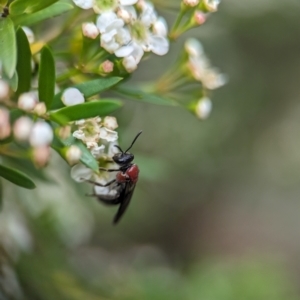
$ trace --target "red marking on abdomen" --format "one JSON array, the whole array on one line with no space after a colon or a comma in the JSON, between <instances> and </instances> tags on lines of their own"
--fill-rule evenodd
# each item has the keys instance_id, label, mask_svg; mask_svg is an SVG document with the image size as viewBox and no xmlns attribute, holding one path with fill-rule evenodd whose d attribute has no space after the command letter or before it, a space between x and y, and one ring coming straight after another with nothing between
<instances>
[{"instance_id":1,"label":"red marking on abdomen","mask_svg":"<svg viewBox=\"0 0 300 300\"><path fill-rule=\"evenodd\" d=\"M134 184L135 183L138 181L139 169L137 165L135 164L133 164L128 170L127 168L126 174Z\"/></svg>"}]
</instances>

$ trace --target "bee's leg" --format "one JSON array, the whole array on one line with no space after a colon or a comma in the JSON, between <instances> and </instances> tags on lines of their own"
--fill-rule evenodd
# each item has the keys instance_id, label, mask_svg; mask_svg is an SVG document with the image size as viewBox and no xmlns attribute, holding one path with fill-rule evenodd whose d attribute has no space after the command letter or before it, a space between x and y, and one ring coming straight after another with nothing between
<instances>
[{"instance_id":1,"label":"bee's leg","mask_svg":"<svg viewBox=\"0 0 300 300\"><path fill-rule=\"evenodd\" d=\"M95 185L98 186L102 187L106 187L110 185L115 182L116 182L116 179L114 179L110 181L105 184L102 184L98 182L91 180L85 180L85 181Z\"/></svg>"},{"instance_id":2,"label":"bee's leg","mask_svg":"<svg viewBox=\"0 0 300 300\"><path fill-rule=\"evenodd\" d=\"M108 172L116 172L121 170L119 169L108 169L100 167L99 170L100 170Z\"/></svg>"}]
</instances>

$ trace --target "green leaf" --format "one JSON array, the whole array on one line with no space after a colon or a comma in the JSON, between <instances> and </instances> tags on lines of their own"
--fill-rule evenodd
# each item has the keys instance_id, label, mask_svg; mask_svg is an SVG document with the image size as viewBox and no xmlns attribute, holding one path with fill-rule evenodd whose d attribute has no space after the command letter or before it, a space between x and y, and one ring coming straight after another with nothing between
<instances>
[{"instance_id":1,"label":"green leaf","mask_svg":"<svg viewBox=\"0 0 300 300\"><path fill-rule=\"evenodd\" d=\"M123 96L130 99L137 100L140 102L145 102L158 105L170 106L174 106L178 105L177 103L170 99L162 96L151 93L149 93L142 91L138 89L126 87L118 87L117 90L118 93Z\"/></svg>"},{"instance_id":2,"label":"green leaf","mask_svg":"<svg viewBox=\"0 0 300 300\"><path fill-rule=\"evenodd\" d=\"M112 87L122 80L122 78L120 77L111 77L109 78L101 78L86 82L78 84L74 86L73 87L78 89L84 96L86 98L90 97L108 89ZM52 103L51 109L57 109L63 107L64 107L64 105L61 100L61 97L63 93L63 91L54 96L53 105Z\"/></svg>"},{"instance_id":3,"label":"green leaf","mask_svg":"<svg viewBox=\"0 0 300 300\"><path fill-rule=\"evenodd\" d=\"M52 52L51 51L47 46L44 46L41 52L41 56L39 70L38 90L39 92L39 100L45 103L47 108L49 108L50 107L53 100L55 87L55 64Z\"/></svg>"},{"instance_id":4,"label":"green leaf","mask_svg":"<svg viewBox=\"0 0 300 300\"><path fill-rule=\"evenodd\" d=\"M0 0L0 9L3 10L3 9L6 5L8 1L9 0Z\"/></svg>"},{"instance_id":5,"label":"green leaf","mask_svg":"<svg viewBox=\"0 0 300 300\"><path fill-rule=\"evenodd\" d=\"M25 174L15 169L9 168L2 165L0 165L0 176L13 183L19 186L29 189L33 189L36 187L33 181Z\"/></svg>"},{"instance_id":6,"label":"green leaf","mask_svg":"<svg viewBox=\"0 0 300 300\"><path fill-rule=\"evenodd\" d=\"M0 18L0 61L2 64L4 71L9 78L12 78L14 74L16 67L17 55L16 38L14 29L14 25L10 17L5 17L7 18Z\"/></svg>"},{"instance_id":7,"label":"green leaf","mask_svg":"<svg viewBox=\"0 0 300 300\"><path fill-rule=\"evenodd\" d=\"M16 0L11 3L11 4L9 8L10 14L13 15L30 14L41 10L53 4L59 0L44 0L40 1L34 0Z\"/></svg>"},{"instance_id":8,"label":"green leaf","mask_svg":"<svg viewBox=\"0 0 300 300\"><path fill-rule=\"evenodd\" d=\"M17 35L17 54L18 52L17 61L17 70L19 81L17 93L18 95L25 92L29 91L31 86L31 52L28 40L26 35L22 28L18 28L16 35Z\"/></svg>"},{"instance_id":9,"label":"green leaf","mask_svg":"<svg viewBox=\"0 0 300 300\"><path fill-rule=\"evenodd\" d=\"M29 26L42 21L55 17L68 11L74 8L71 4L58 2L44 9L32 14L27 15L27 14L20 15L16 16L13 17L13 20L16 26L19 25L25 26Z\"/></svg>"},{"instance_id":10,"label":"green leaf","mask_svg":"<svg viewBox=\"0 0 300 300\"><path fill-rule=\"evenodd\" d=\"M50 119L54 121L61 120L65 119L67 122L99 116L103 116L107 115L111 113L122 106L122 102L117 100L109 99L101 99L101 100L89 102L72 106L65 107L57 111L50 113Z\"/></svg>"},{"instance_id":11,"label":"green leaf","mask_svg":"<svg viewBox=\"0 0 300 300\"><path fill-rule=\"evenodd\" d=\"M55 136L51 146L56 151L65 159L66 158L62 156L62 151L61 151L64 147L68 147L72 145L75 145L81 149L82 155L80 161L89 168L96 172L100 171L99 170L99 166L97 161L91 153L82 142L76 139L72 136L65 140L61 140L56 136Z\"/></svg>"}]
</instances>

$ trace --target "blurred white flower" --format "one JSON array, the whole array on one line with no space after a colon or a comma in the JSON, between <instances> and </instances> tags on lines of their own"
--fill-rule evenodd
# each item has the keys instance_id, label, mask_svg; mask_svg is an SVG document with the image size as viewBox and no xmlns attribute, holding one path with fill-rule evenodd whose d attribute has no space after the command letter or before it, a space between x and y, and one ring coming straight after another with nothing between
<instances>
[{"instance_id":1,"label":"blurred white flower","mask_svg":"<svg viewBox=\"0 0 300 300\"><path fill-rule=\"evenodd\" d=\"M74 165L71 170L71 178L77 182L83 182L87 180L91 179L94 173L92 170L81 163Z\"/></svg>"},{"instance_id":2,"label":"blurred white flower","mask_svg":"<svg viewBox=\"0 0 300 300\"><path fill-rule=\"evenodd\" d=\"M28 92L20 95L18 99L18 107L23 110L28 111L32 111L38 102L38 100L35 94L36 93Z\"/></svg>"},{"instance_id":3,"label":"blurred white flower","mask_svg":"<svg viewBox=\"0 0 300 300\"><path fill-rule=\"evenodd\" d=\"M212 108L212 103L210 99L206 97L204 97L199 100L195 108L195 112L197 117L204 120L208 118L211 112Z\"/></svg>"},{"instance_id":4,"label":"blurred white flower","mask_svg":"<svg viewBox=\"0 0 300 300\"><path fill-rule=\"evenodd\" d=\"M10 116L9 112L6 108L0 107L0 139L4 139L8 137L10 135L11 131L10 120Z\"/></svg>"},{"instance_id":5,"label":"blurred white flower","mask_svg":"<svg viewBox=\"0 0 300 300\"><path fill-rule=\"evenodd\" d=\"M93 7L94 1L95 0L73 0L74 4L83 9L89 9Z\"/></svg>"},{"instance_id":6,"label":"blurred white flower","mask_svg":"<svg viewBox=\"0 0 300 300\"><path fill-rule=\"evenodd\" d=\"M50 146L46 145L41 145L43 146L37 146L33 148L32 154L32 158L34 163L37 168L41 168L45 166L48 162L50 158Z\"/></svg>"},{"instance_id":7,"label":"blurred white flower","mask_svg":"<svg viewBox=\"0 0 300 300\"><path fill-rule=\"evenodd\" d=\"M30 118L26 116L23 116L18 119L15 122L13 126L13 131L15 139L21 141L26 141L28 140L34 123L33 122Z\"/></svg>"},{"instance_id":8,"label":"blurred white flower","mask_svg":"<svg viewBox=\"0 0 300 300\"><path fill-rule=\"evenodd\" d=\"M52 129L50 125L44 121L38 121L33 125L29 138L30 145L33 147L37 147L48 146L52 141L53 137L53 133Z\"/></svg>"},{"instance_id":9,"label":"blurred white flower","mask_svg":"<svg viewBox=\"0 0 300 300\"><path fill-rule=\"evenodd\" d=\"M6 99L9 95L9 86L7 82L3 80L0 79L0 101Z\"/></svg>"},{"instance_id":10,"label":"blurred white flower","mask_svg":"<svg viewBox=\"0 0 300 300\"><path fill-rule=\"evenodd\" d=\"M203 0L203 5L205 6L206 10L210 12L214 12L217 11L218 7L218 5L219 5L221 1L219 0Z\"/></svg>"},{"instance_id":11,"label":"blurred white flower","mask_svg":"<svg viewBox=\"0 0 300 300\"><path fill-rule=\"evenodd\" d=\"M182 3L188 6L193 7L194 7L199 4L199 0L183 0Z\"/></svg>"},{"instance_id":12,"label":"blurred white flower","mask_svg":"<svg viewBox=\"0 0 300 300\"><path fill-rule=\"evenodd\" d=\"M211 90L216 89L226 84L227 78L225 75L220 73L218 69L211 67L210 61L209 61L204 52L201 43L194 39L188 39L185 44L185 49L188 54L188 59L187 66L193 78L198 81L202 83L204 87Z\"/></svg>"},{"instance_id":13,"label":"blurred white flower","mask_svg":"<svg viewBox=\"0 0 300 300\"><path fill-rule=\"evenodd\" d=\"M83 94L76 88L67 88L63 93L61 99L63 103L67 106L70 106L80 104L85 102L85 100Z\"/></svg>"}]
</instances>

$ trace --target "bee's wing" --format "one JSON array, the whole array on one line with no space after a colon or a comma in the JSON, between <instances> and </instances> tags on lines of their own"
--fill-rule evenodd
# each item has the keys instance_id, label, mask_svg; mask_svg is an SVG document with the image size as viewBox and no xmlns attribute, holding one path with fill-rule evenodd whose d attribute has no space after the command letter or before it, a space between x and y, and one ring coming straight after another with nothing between
<instances>
[{"instance_id":1,"label":"bee's wing","mask_svg":"<svg viewBox=\"0 0 300 300\"><path fill-rule=\"evenodd\" d=\"M129 204L131 199L134 192L135 186L137 184L130 182L127 183L123 193L120 196L121 200L119 208L116 215L115 216L113 222L113 224L117 224L122 216L126 210Z\"/></svg>"}]
</instances>

